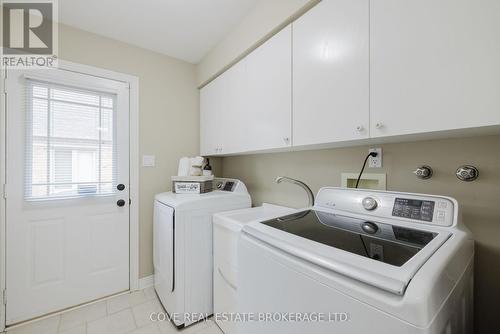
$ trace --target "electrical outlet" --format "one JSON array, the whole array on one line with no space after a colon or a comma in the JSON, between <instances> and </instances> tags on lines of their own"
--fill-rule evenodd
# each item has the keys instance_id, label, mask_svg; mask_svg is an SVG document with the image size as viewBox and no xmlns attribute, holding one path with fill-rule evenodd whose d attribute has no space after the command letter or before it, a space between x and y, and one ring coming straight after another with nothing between
<instances>
[{"instance_id":1,"label":"electrical outlet","mask_svg":"<svg viewBox=\"0 0 500 334\"><path fill-rule=\"evenodd\" d=\"M379 154L375 157L370 157L369 160L369 168L381 168L382 166L382 148L371 148L370 147L369 152L376 152Z\"/></svg>"}]
</instances>

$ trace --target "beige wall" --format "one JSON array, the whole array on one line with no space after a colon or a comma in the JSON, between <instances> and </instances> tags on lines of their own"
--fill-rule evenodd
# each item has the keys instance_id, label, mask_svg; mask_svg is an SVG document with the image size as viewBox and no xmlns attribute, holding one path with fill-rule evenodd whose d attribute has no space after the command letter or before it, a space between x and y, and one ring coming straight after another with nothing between
<instances>
[{"instance_id":1,"label":"beige wall","mask_svg":"<svg viewBox=\"0 0 500 334\"><path fill-rule=\"evenodd\" d=\"M199 150L199 94L196 88L196 77L195 66L163 55L66 26L59 26L59 54L62 59L138 76L140 81L140 155L151 154L156 156L156 167L148 168L140 167L140 203L134 204L140 206L140 277L153 274L152 257L152 207L154 194L170 189L170 176L177 173L178 160L181 156L198 154Z\"/></svg>"},{"instance_id":2,"label":"beige wall","mask_svg":"<svg viewBox=\"0 0 500 334\"><path fill-rule=\"evenodd\" d=\"M497 308L500 301L500 136L452 139L380 145L383 149L383 169L366 169L373 173L383 172L387 174L387 190L445 195L454 197L459 201L466 226L471 230L476 241L475 297L476 333L487 333L492 329L497 327ZM362 162L368 151L368 146L323 150L253 155L223 158L223 176L243 179L251 193L254 205L268 202L299 207L307 205L307 197L301 188L288 184L274 184L273 180L278 175L285 175L305 181L316 193L321 186L340 186L342 172L359 172ZM458 181L453 172L462 164L473 164L480 169L480 178L474 182L469 183ZM434 168L435 175L429 180L418 180L412 172L419 164L427 164Z\"/></svg>"},{"instance_id":3,"label":"beige wall","mask_svg":"<svg viewBox=\"0 0 500 334\"><path fill-rule=\"evenodd\" d=\"M311 6L319 2L321 0L260 0L253 9L238 25L232 32L206 55L198 65L198 76L197 80L199 85L203 84L250 50L256 47L291 20L297 15L301 13Z\"/></svg>"}]
</instances>

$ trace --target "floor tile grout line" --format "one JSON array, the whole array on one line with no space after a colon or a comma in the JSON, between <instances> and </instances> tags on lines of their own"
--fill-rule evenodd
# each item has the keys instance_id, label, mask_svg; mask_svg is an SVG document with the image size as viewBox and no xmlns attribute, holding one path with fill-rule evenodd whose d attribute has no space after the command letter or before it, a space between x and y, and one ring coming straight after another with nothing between
<instances>
[{"instance_id":1,"label":"floor tile grout line","mask_svg":"<svg viewBox=\"0 0 500 334\"><path fill-rule=\"evenodd\" d=\"M79 327L83 326L85 334L88 334L88 326L90 323L104 319L123 311L130 310L134 323L135 328L127 332L128 333L148 326L150 324L140 327L138 325L135 313L133 312L133 308L143 305L147 303L151 303L158 302L158 299L156 295L152 297L147 295L144 290L146 289L142 289L137 291L133 291L128 294L119 295L108 299L103 300L100 302L104 303L105 309L104 315L98 317L90 320L83 316L82 315L83 321L77 323L67 328L62 329L62 320L64 314L69 314L72 312L77 312L93 305L97 305L99 302L82 307L63 314L59 314L40 320L41 321L53 318L57 318L57 323L55 331L53 334L60 334L69 331L74 330ZM128 300L128 307L126 307L113 313L110 312L109 301L119 297L124 296L130 297L134 293L140 294L144 299L136 304L132 304ZM158 324L153 323L153 327L154 327L160 332L162 332ZM2 332L1 334L5 333L8 334L8 332ZM199 332L198 330L195 332Z\"/></svg>"}]
</instances>

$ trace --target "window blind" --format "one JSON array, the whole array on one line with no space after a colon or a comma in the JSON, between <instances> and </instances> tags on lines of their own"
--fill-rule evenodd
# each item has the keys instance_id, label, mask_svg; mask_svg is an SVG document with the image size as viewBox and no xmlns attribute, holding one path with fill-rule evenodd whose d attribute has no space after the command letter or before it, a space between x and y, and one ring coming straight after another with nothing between
<instances>
[{"instance_id":1,"label":"window blind","mask_svg":"<svg viewBox=\"0 0 500 334\"><path fill-rule=\"evenodd\" d=\"M116 95L105 92L94 91L86 89L30 79L26 79L26 135L25 184L25 199L63 198L113 194L116 188L116 138L115 133Z\"/></svg>"}]
</instances>

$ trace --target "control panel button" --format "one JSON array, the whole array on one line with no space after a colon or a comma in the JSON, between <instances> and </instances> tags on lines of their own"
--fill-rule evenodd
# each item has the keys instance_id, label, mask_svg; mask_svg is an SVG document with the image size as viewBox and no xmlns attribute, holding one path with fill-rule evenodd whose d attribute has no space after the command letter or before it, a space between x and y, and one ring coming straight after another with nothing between
<instances>
[{"instance_id":1,"label":"control panel button","mask_svg":"<svg viewBox=\"0 0 500 334\"><path fill-rule=\"evenodd\" d=\"M439 202L438 207L441 209L446 209L448 205L448 203L446 202Z\"/></svg>"},{"instance_id":2,"label":"control panel button","mask_svg":"<svg viewBox=\"0 0 500 334\"><path fill-rule=\"evenodd\" d=\"M439 221L444 221L446 217L446 212L444 211L437 211L437 218L435 218Z\"/></svg>"},{"instance_id":3,"label":"control panel button","mask_svg":"<svg viewBox=\"0 0 500 334\"><path fill-rule=\"evenodd\" d=\"M361 225L362 230L367 233L370 234L374 234L378 231L378 227L375 223L369 222L363 222Z\"/></svg>"},{"instance_id":4,"label":"control panel button","mask_svg":"<svg viewBox=\"0 0 500 334\"><path fill-rule=\"evenodd\" d=\"M362 204L363 208L369 211L371 211L377 208L378 204L376 200L374 198L370 197L366 197L362 200Z\"/></svg>"}]
</instances>

